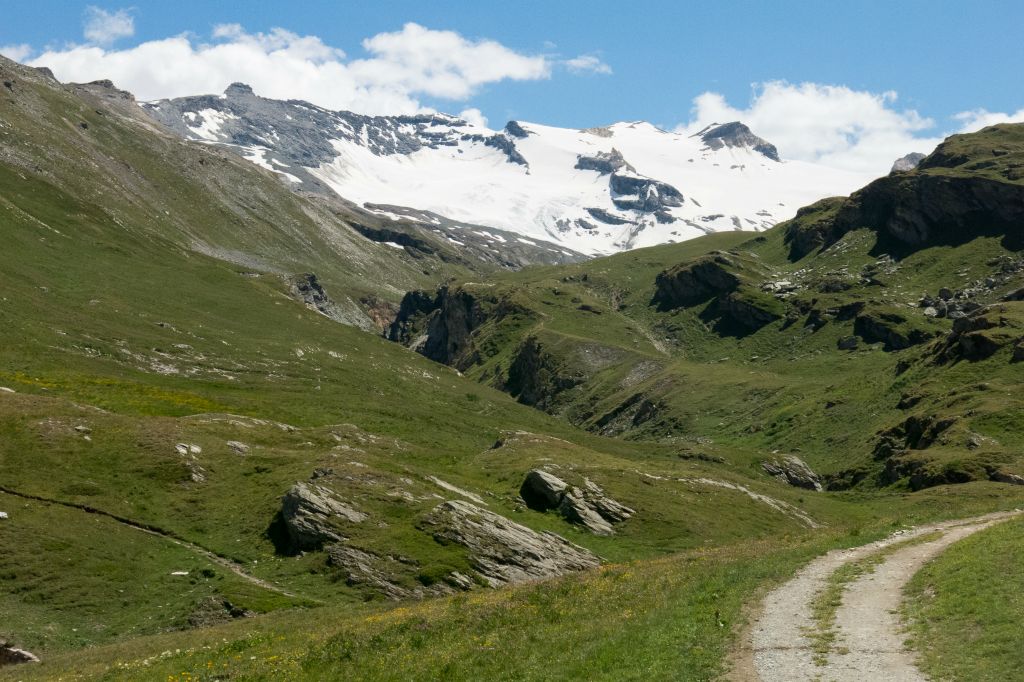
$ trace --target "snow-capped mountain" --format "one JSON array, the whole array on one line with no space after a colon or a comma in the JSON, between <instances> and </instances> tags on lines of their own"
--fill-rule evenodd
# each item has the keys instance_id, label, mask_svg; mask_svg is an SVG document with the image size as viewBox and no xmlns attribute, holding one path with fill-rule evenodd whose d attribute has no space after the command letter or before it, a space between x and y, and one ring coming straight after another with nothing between
<instances>
[{"instance_id":1,"label":"snow-capped mountain","mask_svg":"<svg viewBox=\"0 0 1024 682\"><path fill-rule=\"evenodd\" d=\"M223 95L189 97L142 104L151 115L188 138L229 147L303 190L335 193L378 213L396 218L432 214L464 223L507 230L526 243L539 239L592 255L693 238L715 230L763 230L795 214L796 209L826 196L849 193L871 178L813 164L781 159L775 147L738 122L712 125L693 135L664 131L646 122L619 123L605 127L577 130L513 121L497 132L448 115L372 116L330 111L302 101L279 101L257 97L247 85L232 84Z\"/></svg>"}]
</instances>

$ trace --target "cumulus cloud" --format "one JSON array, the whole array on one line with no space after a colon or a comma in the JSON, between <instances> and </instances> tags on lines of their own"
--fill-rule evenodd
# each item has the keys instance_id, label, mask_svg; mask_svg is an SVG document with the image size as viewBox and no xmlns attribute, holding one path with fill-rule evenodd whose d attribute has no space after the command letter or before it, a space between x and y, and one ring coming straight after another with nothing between
<instances>
[{"instance_id":1,"label":"cumulus cloud","mask_svg":"<svg viewBox=\"0 0 1024 682\"><path fill-rule=\"evenodd\" d=\"M1013 113L991 112L984 109L979 109L962 112L953 117L961 123L961 132L973 132L990 125L994 125L999 123L1016 122L1024 122L1024 108Z\"/></svg>"},{"instance_id":2,"label":"cumulus cloud","mask_svg":"<svg viewBox=\"0 0 1024 682\"><path fill-rule=\"evenodd\" d=\"M325 107L375 114L413 113L430 110L420 102L425 97L458 101L468 100L483 86L505 80L534 80L550 78L553 65L548 57L523 54L492 40L472 40L452 31L433 30L409 22L398 31L379 34L363 41L366 58L354 59L315 36L303 36L277 27L266 33L250 33L237 23L215 26L209 41L202 42L187 34L145 42L126 49L110 49L94 44L50 50L31 60L31 65L49 66L60 80L81 82L107 78L144 100L221 92L234 81L249 83L257 94L268 97L304 99Z\"/></svg>"},{"instance_id":3,"label":"cumulus cloud","mask_svg":"<svg viewBox=\"0 0 1024 682\"><path fill-rule=\"evenodd\" d=\"M811 83L793 84L776 80L756 86L750 103L744 110L733 107L719 93L707 92L694 99L693 120L680 128L692 133L714 122L743 121L757 134L777 145L783 158L811 161L855 171L882 172L887 170L894 159L913 151L929 152L942 139L932 134L935 122L912 111L897 108L897 95L893 92L876 93L854 90L847 87Z\"/></svg>"},{"instance_id":4,"label":"cumulus cloud","mask_svg":"<svg viewBox=\"0 0 1024 682\"><path fill-rule=\"evenodd\" d=\"M589 73L607 75L612 73L611 67L594 55L579 55L577 57L565 60L564 64L569 71L575 73Z\"/></svg>"},{"instance_id":5,"label":"cumulus cloud","mask_svg":"<svg viewBox=\"0 0 1024 682\"><path fill-rule=\"evenodd\" d=\"M487 128L488 126L488 121L479 108L467 108L460 112L458 116L472 125Z\"/></svg>"},{"instance_id":6,"label":"cumulus cloud","mask_svg":"<svg viewBox=\"0 0 1024 682\"><path fill-rule=\"evenodd\" d=\"M0 46L0 54L16 62L22 62L29 57L32 52L31 46L27 44L12 44L10 45Z\"/></svg>"},{"instance_id":7,"label":"cumulus cloud","mask_svg":"<svg viewBox=\"0 0 1024 682\"><path fill-rule=\"evenodd\" d=\"M695 98L691 121L680 126L677 130L691 134L714 122L722 123L737 120L744 122L757 134L777 145L783 158L809 161L853 171L877 174L887 172L894 160L910 152L928 153L949 134L974 131L993 123L1024 120L1024 109L1011 114L989 112L982 109L955 114L950 125L939 127L935 121L912 110L899 107L897 94L891 91L879 93L855 90L848 87L813 83L794 84L783 81L774 81L756 85L751 100L746 108L735 108L720 93L706 92Z\"/></svg>"},{"instance_id":8,"label":"cumulus cloud","mask_svg":"<svg viewBox=\"0 0 1024 682\"><path fill-rule=\"evenodd\" d=\"M98 45L109 45L119 39L134 36L134 19L128 10L122 9L111 12L95 6L87 6L84 15L83 34L87 42Z\"/></svg>"}]
</instances>

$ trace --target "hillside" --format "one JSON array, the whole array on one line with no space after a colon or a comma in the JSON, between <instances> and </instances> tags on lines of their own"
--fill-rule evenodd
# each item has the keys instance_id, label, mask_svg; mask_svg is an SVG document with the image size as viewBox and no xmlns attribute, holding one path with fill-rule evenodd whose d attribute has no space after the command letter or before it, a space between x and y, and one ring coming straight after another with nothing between
<instances>
[{"instance_id":1,"label":"hillside","mask_svg":"<svg viewBox=\"0 0 1024 682\"><path fill-rule=\"evenodd\" d=\"M881 178L846 199L828 199L801 210L796 219L759 236L731 232L676 245L651 248L561 268L536 269L499 276L484 284L448 284L438 292L407 295L390 336L489 385L595 433L659 442L696 456L722 458L756 468L765 451L798 452L834 489L897 484L918 487L988 478L1024 482L1024 462L1019 460L1020 434L1011 425L1020 419L1021 356L1024 264L1019 254L1024 220L1024 125L1003 125L948 140L914 170Z\"/></svg>"},{"instance_id":2,"label":"hillside","mask_svg":"<svg viewBox=\"0 0 1024 682\"><path fill-rule=\"evenodd\" d=\"M1000 126L948 141L912 171L887 176L846 198L824 200L762 234L732 231L575 264L541 246L505 257L483 243L462 249L417 219L396 220L329 196L293 190L288 181L214 145L180 139L108 83L62 85L43 73L0 59L0 348L0 639L43 659L39 665L2 667L3 679L295 679L666 678L707 679L723 673L748 601L822 551L871 541L914 523L1017 507L1024 498L1018 411L1020 260L1022 126Z\"/></svg>"}]
</instances>

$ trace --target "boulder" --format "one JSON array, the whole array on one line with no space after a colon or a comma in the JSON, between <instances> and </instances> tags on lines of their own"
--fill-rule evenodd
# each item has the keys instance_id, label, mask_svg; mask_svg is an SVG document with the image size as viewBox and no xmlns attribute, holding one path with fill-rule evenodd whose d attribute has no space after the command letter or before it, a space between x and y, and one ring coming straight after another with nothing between
<instances>
[{"instance_id":1,"label":"boulder","mask_svg":"<svg viewBox=\"0 0 1024 682\"><path fill-rule=\"evenodd\" d=\"M631 517L635 511L606 496L602 489L594 483L586 479L583 488L568 485L565 481L543 470L535 469L528 473L520 489L520 495L529 508L539 512L554 509L568 522L582 526L592 533L600 535L610 535L615 532L611 524L621 522Z\"/></svg>"},{"instance_id":2,"label":"boulder","mask_svg":"<svg viewBox=\"0 0 1024 682\"><path fill-rule=\"evenodd\" d=\"M535 469L528 473L520 489L520 495L530 509L543 510L557 508L568 486L563 480L543 470Z\"/></svg>"},{"instance_id":3,"label":"boulder","mask_svg":"<svg viewBox=\"0 0 1024 682\"><path fill-rule=\"evenodd\" d=\"M36 663L41 662L39 658L33 654L25 650L17 648L6 642L0 641L0 666L11 665L25 663Z\"/></svg>"},{"instance_id":4,"label":"boulder","mask_svg":"<svg viewBox=\"0 0 1024 682\"><path fill-rule=\"evenodd\" d=\"M423 527L431 532L436 540L443 543L455 543L468 549L471 565L491 586L496 587L512 583L548 578L571 572L592 569L601 563L594 554L553 533L547 532L539 533L497 514L461 500L451 500L440 504L424 519Z\"/></svg>"},{"instance_id":5,"label":"boulder","mask_svg":"<svg viewBox=\"0 0 1024 682\"><path fill-rule=\"evenodd\" d=\"M780 458L762 462L761 466L765 472L783 482L793 486L819 492L823 490L820 477L801 459L793 455L787 455Z\"/></svg>"},{"instance_id":6,"label":"boulder","mask_svg":"<svg viewBox=\"0 0 1024 682\"><path fill-rule=\"evenodd\" d=\"M247 455L250 449L248 445L242 442L233 440L231 441L227 441L226 445L235 453L239 455Z\"/></svg>"},{"instance_id":7,"label":"boulder","mask_svg":"<svg viewBox=\"0 0 1024 682\"><path fill-rule=\"evenodd\" d=\"M355 509L336 498L334 492L327 488L313 484L298 482L285 495L282 500L281 515L293 543L297 549L317 549L327 542L337 542L344 539L332 522L340 521L359 523L367 519L368 515Z\"/></svg>"},{"instance_id":8,"label":"boulder","mask_svg":"<svg viewBox=\"0 0 1024 682\"><path fill-rule=\"evenodd\" d=\"M1015 485L1024 485L1024 476L1000 471L996 471L990 474L990 480Z\"/></svg>"}]
</instances>

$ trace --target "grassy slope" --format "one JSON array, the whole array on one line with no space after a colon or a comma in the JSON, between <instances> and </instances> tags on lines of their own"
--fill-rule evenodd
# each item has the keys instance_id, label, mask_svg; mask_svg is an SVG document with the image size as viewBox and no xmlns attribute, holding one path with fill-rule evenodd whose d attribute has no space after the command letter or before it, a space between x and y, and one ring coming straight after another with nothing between
<instances>
[{"instance_id":1,"label":"grassy slope","mask_svg":"<svg viewBox=\"0 0 1024 682\"><path fill-rule=\"evenodd\" d=\"M873 483L882 466L870 456L880 432L915 416L958 417L957 425L929 450L913 453L933 480L986 477L986 468L1024 474L1024 463L1017 458L1023 435L1017 428L1023 409L1014 387L1024 382L1024 365L1011 362L1012 342L985 360L936 363L937 349L951 328L951 320L926 318L917 300L944 287L956 290L1000 274L1003 264L1019 257L999 236L981 236L956 246L922 248L893 263L878 259L876 232L869 229L852 230L831 248L791 262L785 240L786 225L762 235L721 234L681 244L648 248L571 266L532 269L495 276L489 286L463 285L477 296L511 300L529 311L511 320L487 323L474 333L483 360L465 371L484 382L502 386L520 342L534 335L564 375L583 379L582 383L557 395L549 409L588 429L674 445L699 454L722 456L753 474L766 451L796 451L822 474L861 470ZM707 317L713 302L663 311L652 304L657 274L713 250L728 251L735 261L753 264L749 290L766 281L790 280L800 287L784 304L790 314L744 337L720 333ZM810 326L810 311L822 312L860 302L870 314L898 314L907 320L892 327L904 333L913 330L935 335L937 340L894 353L863 341L855 352L836 351L839 340L854 333L854 319L833 319L819 329ZM656 417L641 424L601 420L639 393L657 405ZM1024 274L1013 273L973 299L988 304L1024 284ZM973 177L960 167L933 169L924 172ZM995 145L989 130L974 141L973 150ZM905 394L920 399L910 410L897 407ZM827 291L826 282L844 282L845 291ZM949 145L954 152L968 144L955 137ZM1011 125L1014 145L1021 131ZM982 447L966 447L972 436Z\"/></svg>"},{"instance_id":2,"label":"grassy slope","mask_svg":"<svg viewBox=\"0 0 1024 682\"><path fill-rule=\"evenodd\" d=\"M268 657L291 655L290 671L314 679L345 670L364 676L382 668L380 650L396 649L395 677L478 676L508 665L525 677L558 671L609 677L688 670L697 679L717 670L741 604L762 581L782 577L798 561L835 542L851 542L902 522L1012 506L1017 491L998 485L908 495L870 492L814 496L759 477L752 465L769 446L799 444L815 464L827 461L800 424L836 421L803 413L821 397L825 364L806 366L789 358L814 354L779 336L718 339L692 316L669 322L648 306L652 277L667 263L739 244L747 235L723 235L562 269L540 269L507 276L528 304L543 306L543 332L560 341L593 338L595 314L578 308L585 301L604 308L595 352L610 346L635 362L606 365L599 379L617 388L639 362L655 362L661 375L629 379L655 384L682 420L681 439L653 431L636 442L599 437L527 407L466 377L366 333L333 322L294 303L273 271L317 271L336 291L357 296L425 285L433 276L384 247L360 245L308 204L280 190L275 179L232 159L160 136L109 108L18 74L16 100L1 92L4 151L0 165L0 348L0 384L17 392L0 394L0 482L16 492L96 508L180 537L296 594L293 599L255 586L186 547L68 507L2 494L1 545L0 633L53 661L34 671L45 677L64 669L98 675L116 659L138 662L164 650L215 645L217 663L252 667L253 675ZM283 491L318 467L335 469L333 482L377 524L350 529L351 543L370 552L401 552L416 564L398 579L412 589L423 576L467 566L464 551L436 543L416 525L443 491L426 479L431 474L483 496L491 509L536 529L557 532L615 562L685 553L500 593L485 592L391 610L361 603L375 594L347 584L318 551L292 557L278 553L271 526ZM639 513L611 539L586 535L554 515L523 511L517 493L524 472L543 463L559 465L567 478L587 476ZM322 610L271 614L216 630L166 634L201 616L210 596L259 613L297 604L327 603ZM704 477L746 485L797 506L830 527L822 536L740 492L667 480ZM832 382L870 371L883 384L895 358L874 351ZM747 439L740 430L753 416L793 425ZM466 632L508 633L502 660ZM185 656L160 662L162 672L201 671L207 662ZM719 361L740 351L770 358L764 365ZM722 626L692 614L718 601ZM183 458L174 449L179 442L201 445L202 454ZM592 402L614 404L614 392L595 385ZM217 255L215 259L189 248L198 236ZM229 439L250 445L245 458L230 451ZM398 505L390 492L410 492L415 501ZM386 274L383 289L367 273ZM114 642L115 650L79 649ZM340 643L353 637L350 658ZM538 630L535 607L548 623ZM587 272L588 282L563 279ZM850 415L842 428L860 427Z\"/></svg>"},{"instance_id":3,"label":"grassy slope","mask_svg":"<svg viewBox=\"0 0 1024 682\"><path fill-rule=\"evenodd\" d=\"M282 612L203 630L156 636L54 656L39 667L18 669L18 679L206 679L210 678L319 680L328 678L377 680L480 679L666 679L707 680L719 677L735 632L745 620L743 606L765 586L788 578L801 563L831 548L861 544L903 525L1007 506L1017 499L1009 489L971 483L954 492L936 488L900 498L853 499L834 527L813 536L783 536L685 552L659 559L607 565L597 570L536 584L384 608L374 605Z\"/></svg>"},{"instance_id":4,"label":"grassy slope","mask_svg":"<svg viewBox=\"0 0 1024 682\"><path fill-rule=\"evenodd\" d=\"M1020 569L1024 556L1024 521L1012 520L959 542L917 574L908 587L904 613L910 623L914 647L921 652L922 668L937 680L967 680L988 681L1020 679L1024 663L1024 634L1020 620L1024 605L1024 576Z\"/></svg>"}]
</instances>

